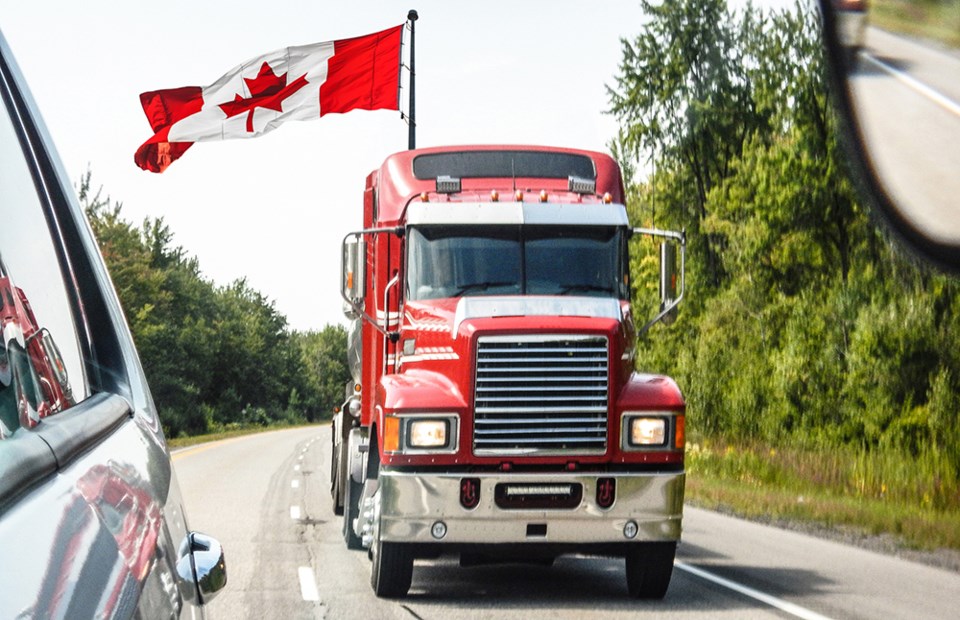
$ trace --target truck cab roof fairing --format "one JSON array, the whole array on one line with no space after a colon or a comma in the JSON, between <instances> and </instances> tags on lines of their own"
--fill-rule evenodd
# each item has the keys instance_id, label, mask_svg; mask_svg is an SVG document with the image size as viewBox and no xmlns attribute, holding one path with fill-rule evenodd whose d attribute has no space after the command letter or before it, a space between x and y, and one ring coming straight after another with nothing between
<instances>
[{"instance_id":1,"label":"truck cab roof fairing","mask_svg":"<svg viewBox=\"0 0 960 620\"><path fill-rule=\"evenodd\" d=\"M444 153L460 153L476 151L490 151L558 153L564 155L580 155L591 159L595 170L597 196L610 193L613 203L623 204L625 195L623 183L619 168L611 156L599 152L551 147L483 145L479 146L459 146L419 149L399 152L388 157L379 169L378 204L377 225L389 225L400 221L409 202L424 192L433 192L436 188L436 178L418 179L414 173L413 160L419 156ZM533 181L532 177L519 177L515 178L518 185L525 179Z\"/></svg>"}]
</instances>

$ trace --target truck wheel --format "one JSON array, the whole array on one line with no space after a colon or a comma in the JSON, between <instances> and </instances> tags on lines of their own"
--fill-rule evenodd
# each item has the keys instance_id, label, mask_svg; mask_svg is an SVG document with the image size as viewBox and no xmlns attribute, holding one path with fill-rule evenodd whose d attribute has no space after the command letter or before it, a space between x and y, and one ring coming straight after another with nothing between
<instances>
[{"instance_id":1,"label":"truck wheel","mask_svg":"<svg viewBox=\"0 0 960 620\"><path fill-rule=\"evenodd\" d=\"M666 594L672 574L677 542L654 542L632 545L627 552L625 561L628 592L632 598L645 599L662 599Z\"/></svg>"},{"instance_id":2,"label":"truck wheel","mask_svg":"<svg viewBox=\"0 0 960 620\"><path fill-rule=\"evenodd\" d=\"M401 598L406 596L411 585L413 568L413 558L408 546L401 543L382 542L378 539L372 544L372 562L371 585L376 595L382 598Z\"/></svg>"},{"instance_id":3,"label":"truck wheel","mask_svg":"<svg viewBox=\"0 0 960 620\"><path fill-rule=\"evenodd\" d=\"M360 510L359 502L362 494L362 484L354 482L348 472L345 477L343 511L343 535L348 549L355 550L359 550L363 548L361 538L354 533L353 528L353 521L359 517Z\"/></svg>"}]
</instances>

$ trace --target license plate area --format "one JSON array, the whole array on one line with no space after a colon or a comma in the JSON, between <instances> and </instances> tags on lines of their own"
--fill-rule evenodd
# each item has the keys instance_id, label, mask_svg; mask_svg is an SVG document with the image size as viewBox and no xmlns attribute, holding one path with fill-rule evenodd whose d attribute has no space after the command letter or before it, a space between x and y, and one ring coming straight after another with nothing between
<instances>
[{"instance_id":1,"label":"license plate area","mask_svg":"<svg viewBox=\"0 0 960 620\"><path fill-rule=\"evenodd\" d=\"M499 508L508 510L533 509L570 509L578 507L582 499L583 491L581 483L519 483L498 483L495 488L495 503Z\"/></svg>"}]
</instances>

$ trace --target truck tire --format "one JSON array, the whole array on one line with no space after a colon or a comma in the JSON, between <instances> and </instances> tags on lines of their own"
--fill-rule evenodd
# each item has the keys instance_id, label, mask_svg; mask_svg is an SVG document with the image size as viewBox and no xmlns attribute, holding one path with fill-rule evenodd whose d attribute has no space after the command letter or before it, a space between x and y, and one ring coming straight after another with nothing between
<instances>
[{"instance_id":1,"label":"truck tire","mask_svg":"<svg viewBox=\"0 0 960 620\"><path fill-rule=\"evenodd\" d=\"M676 542L653 542L632 545L625 557L627 585L630 597L640 599L660 599L664 598L671 579L676 549Z\"/></svg>"},{"instance_id":2,"label":"truck tire","mask_svg":"<svg viewBox=\"0 0 960 620\"><path fill-rule=\"evenodd\" d=\"M353 481L348 471L345 477L343 511L343 535L347 548L353 550L359 550L363 548L362 539L353 532L353 521L359 517L360 512L360 508L359 504L362 493L362 484Z\"/></svg>"},{"instance_id":3,"label":"truck tire","mask_svg":"<svg viewBox=\"0 0 960 620\"><path fill-rule=\"evenodd\" d=\"M331 423L331 453L330 486L332 502L334 514L338 516L343 515L343 470L341 454L343 447L343 443L336 440L337 429L335 421Z\"/></svg>"},{"instance_id":4,"label":"truck tire","mask_svg":"<svg viewBox=\"0 0 960 620\"><path fill-rule=\"evenodd\" d=\"M413 557L408 546L402 543L381 542L378 538L372 545L372 560L371 585L377 597L385 598L401 598L407 595L412 581L413 563Z\"/></svg>"}]
</instances>

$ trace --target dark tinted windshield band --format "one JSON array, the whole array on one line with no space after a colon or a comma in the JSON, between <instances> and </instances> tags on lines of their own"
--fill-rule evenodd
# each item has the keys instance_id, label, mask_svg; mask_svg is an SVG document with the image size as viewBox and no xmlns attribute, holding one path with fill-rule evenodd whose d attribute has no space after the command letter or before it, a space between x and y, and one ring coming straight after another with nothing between
<instances>
[{"instance_id":1,"label":"dark tinted windshield band","mask_svg":"<svg viewBox=\"0 0 960 620\"><path fill-rule=\"evenodd\" d=\"M566 179L571 176L591 180L596 180L596 173L592 159L586 156L568 153L523 151L471 151L428 154L420 155L413 159L413 169L415 177L422 180L433 179L444 175L459 178L500 178L523 177Z\"/></svg>"}]
</instances>

